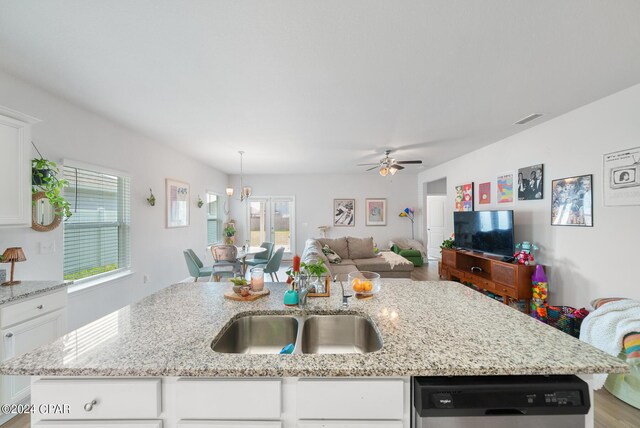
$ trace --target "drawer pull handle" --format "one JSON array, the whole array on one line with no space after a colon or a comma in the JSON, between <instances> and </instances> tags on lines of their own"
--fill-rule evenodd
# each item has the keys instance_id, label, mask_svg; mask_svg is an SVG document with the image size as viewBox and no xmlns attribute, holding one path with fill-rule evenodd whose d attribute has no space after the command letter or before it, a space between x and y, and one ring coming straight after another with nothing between
<instances>
[{"instance_id":1,"label":"drawer pull handle","mask_svg":"<svg viewBox=\"0 0 640 428\"><path fill-rule=\"evenodd\" d=\"M5 336L5 337L9 338L13 337L14 334L12 332L8 332Z\"/></svg>"},{"instance_id":2,"label":"drawer pull handle","mask_svg":"<svg viewBox=\"0 0 640 428\"><path fill-rule=\"evenodd\" d=\"M43 305L39 305L35 308L40 310L43 309Z\"/></svg>"},{"instance_id":3,"label":"drawer pull handle","mask_svg":"<svg viewBox=\"0 0 640 428\"><path fill-rule=\"evenodd\" d=\"M97 405L97 400L92 400L90 403L86 403L84 406L84 410L88 412L90 412L92 411L94 406Z\"/></svg>"}]
</instances>

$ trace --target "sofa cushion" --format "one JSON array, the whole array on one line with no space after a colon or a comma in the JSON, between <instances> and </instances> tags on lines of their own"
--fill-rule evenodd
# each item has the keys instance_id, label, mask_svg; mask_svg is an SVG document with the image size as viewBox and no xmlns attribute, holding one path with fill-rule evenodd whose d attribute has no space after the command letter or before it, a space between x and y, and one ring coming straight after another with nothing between
<instances>
[{"instance_id":1,"label":"sofa cushion","mask_svg":"<svg viewBox=\"0 0 640 428\"><path fill-rule=\"evenodd\" d=\"M348 245L346 237L333 239L329 238L320 238L316 240L321 244L321 248L327 245L334 251L343 259L349 258Z\"/></svg>"},{"instance_id":2,"label":"sofa cushion","mask_svg":"<svg viewBox=\"0 0 640 428\"><path fill-rule=\"evenodd\" d=\"M330 266L332 276L338 275L338 280L345 281L349 273L353 272L358 270L355 265L347 265L339 264L337 265L335 264Z\"/></svg>"},{"instance_id":3,"label":"sofa cushion","mask_svg":"<svg viewBox=\"0 0 640 428\"><path fill-rule=\"evenodd\" d=\"M355 266L357 264L351 259L342 259L341 265Z\"/></svg>"},{"instance_id":4,"label":"sofa cushion","mask_svg":"<svg viewBox=\"0 0 640 428\"><path fill-rule=\"evenodd\" d=\"M376 253L374 251L374 245L372 237L363 238L351 237L347 237L349 256L349 258L356 259L364 259L369 258L376 257Z\"/></svg>"}]
</instances>

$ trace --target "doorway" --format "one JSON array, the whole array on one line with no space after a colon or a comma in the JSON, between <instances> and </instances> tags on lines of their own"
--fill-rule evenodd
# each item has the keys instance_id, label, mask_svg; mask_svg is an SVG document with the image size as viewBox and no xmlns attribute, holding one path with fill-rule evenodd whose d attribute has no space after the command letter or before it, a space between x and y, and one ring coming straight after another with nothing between
<instances>
[{"instance_id":1,"label":"doorway","mask_svg":"<svg viewBox=\"0 0 640 428\"><path fill-rule=\"evenodd\" d=\"M259 246L265 241L274 243L274 249L284 247L285 251L284 255L286 259L290 257L295 253L295 197L270 197L251 197L248 202L247 207L247 211L249 230L249 234L248 241L250 246Z\"/></svg>"},{"instance_id":2,"label":"doorway","mask_svg":"<svg viewBox=\"0 0 640 428\"><path fill-rule=\"evenodd\" d=\"M446 208L447 198L447 177L424 184L425 215L425 223L426 239L428 259L433 260L441 259L440 246L444 240L447 223L447 212Z\"/></svg>"}]
</instances>

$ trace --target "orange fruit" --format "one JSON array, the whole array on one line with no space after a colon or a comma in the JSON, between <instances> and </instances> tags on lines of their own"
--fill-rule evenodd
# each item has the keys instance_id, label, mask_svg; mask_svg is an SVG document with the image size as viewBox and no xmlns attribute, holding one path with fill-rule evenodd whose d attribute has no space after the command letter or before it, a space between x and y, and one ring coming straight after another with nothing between
<instances>
[{"instance_id":1,"label":"orange fruit","mask_svg":"<svg viewBox=\"0 0 640 428\"><path fill-rule=\"evenodd\" d=\"M364 287L362 283L358 280L354 280L353 283L353 290L356 292L362 292L364 289Z\"/></svg>"},{"instance_id":2,"label":"orange fruit","mask_svg":"<svg viewBox=\"0 0 640 428\"><path fill-rule=\"evenodd\" d=\"M363 291L368 292L369 292L372 290L373 286L372 282L370 281L364 281L363 286Z\"/></svg>"}]
</instances>

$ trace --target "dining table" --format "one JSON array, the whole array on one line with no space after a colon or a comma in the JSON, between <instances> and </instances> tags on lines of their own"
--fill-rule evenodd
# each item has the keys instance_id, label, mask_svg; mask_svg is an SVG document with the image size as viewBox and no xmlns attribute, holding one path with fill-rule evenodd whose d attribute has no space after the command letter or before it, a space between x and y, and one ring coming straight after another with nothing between
<instances>
[{"instance_id":1,"label":"dining table","mask_svg":"<svg viewBox=\"0 0 640 428\"><path fill-rule=\"evenodd\" d=\"M246 260L247 256L259 254L264 252L268 249L260 246L237 246L238 251L237 254L237 260L241 262L243 269L243 273L246 273ZM267 262L265 259L265 263Z\"/></svg>"}]
</instances>

